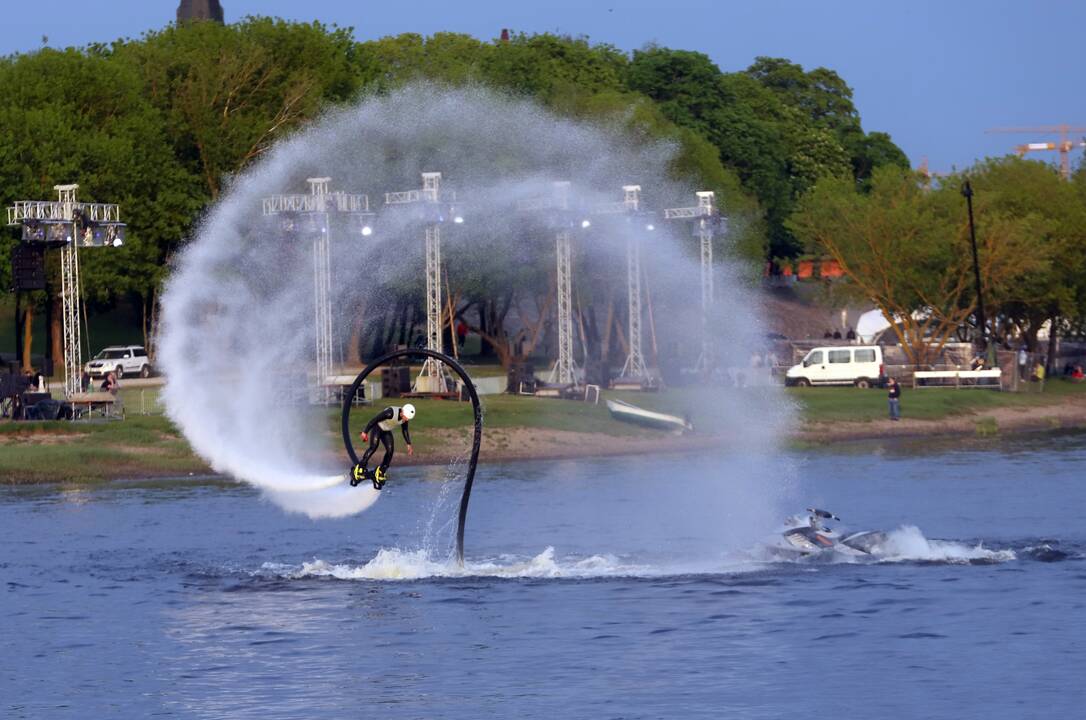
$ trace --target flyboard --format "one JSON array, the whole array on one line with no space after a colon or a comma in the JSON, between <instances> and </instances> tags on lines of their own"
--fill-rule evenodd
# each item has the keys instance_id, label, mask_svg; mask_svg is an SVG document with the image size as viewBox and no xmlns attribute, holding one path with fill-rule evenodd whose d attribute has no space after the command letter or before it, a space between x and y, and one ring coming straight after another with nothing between
<instances>
[{"instance_id":1,"label":"flyboard","mask_svg":"<svg viewBox=\"0 0 1086 720\"><path fill-rule=\"evenodd\" d=\"M349 480L353 470L359 463L359 457L354 447L350 425L350 415L353 405L352 400L368 376L380 367L393 360L416 358L432 358L446 365L460 378L472 404L474 420L474 432L471 452L459 509L456 548L458 562L463 566L464 554L464 538L467 510L481 445L482 431L482 410L475 386L465 369L453 358L438 351L427 349L404 349L390 352L377 358L364 368L344 394L343 405L341 416L344 444L351 461L351 468L346 475ZM343 475L337 477L337 483L344 482Z\"/></svg>"}]
</instances>

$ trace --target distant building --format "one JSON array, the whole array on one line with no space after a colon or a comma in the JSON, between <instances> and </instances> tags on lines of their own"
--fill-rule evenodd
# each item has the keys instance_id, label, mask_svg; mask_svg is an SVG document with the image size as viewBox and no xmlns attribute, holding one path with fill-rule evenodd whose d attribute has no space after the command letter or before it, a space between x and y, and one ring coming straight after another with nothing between
<instances>
[{"instance_id":1,"label":"distant building","mask_svg":"<svg viewBox=\"0 0 1086 720\"><path fill-rule=\"evenodd\" d=\"M219 0L181 0L177 12L177 23L196 20L212 20L220 23L224 22L223 10Z\"/></svg>"}]
</instances>

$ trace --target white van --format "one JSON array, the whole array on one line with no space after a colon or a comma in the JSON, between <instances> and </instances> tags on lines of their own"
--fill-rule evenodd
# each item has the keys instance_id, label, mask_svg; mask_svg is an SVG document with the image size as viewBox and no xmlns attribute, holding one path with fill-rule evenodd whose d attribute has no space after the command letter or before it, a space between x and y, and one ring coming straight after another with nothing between
<instances>
[{"instance_id":1,"label":"white van","mask_svg":"<svg viewBox=\"0 0 1086 720\"><path fill-rule=\"evenodd\" d=\"M835 385L852 385L863 388L875 386L881 387L885 382L885 376L882 350L880 346L829 346L815 348L808 352L801 363L793 366L786 372L785 385L790 386Z\"/></svg>"}]
</instances>

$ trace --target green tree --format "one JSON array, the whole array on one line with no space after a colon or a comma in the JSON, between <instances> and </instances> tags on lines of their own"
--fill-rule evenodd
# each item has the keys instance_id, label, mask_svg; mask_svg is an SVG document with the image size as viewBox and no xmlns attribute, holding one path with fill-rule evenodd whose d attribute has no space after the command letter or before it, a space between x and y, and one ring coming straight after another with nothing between
<instances>
[{"instance_id":1,"label":"green tree","mask_svg":"<svg viewBox=\"0 0 1086 720\"><path fill-rule=\"evenodd\" d=\"M874 168L888 164L909 168L908 159L886 133L865 133L861 127L860 116L853 102L853 91L835 71L820 67L806 73L801 66L781 58L759 57L745 72L775 94L787 105L799 111L806 123L831 132L849 159L855 179L863 185L868 181Z\"/></svg>"},{"instance_id":2,"label":"green tree","mask_svg":"<svg viewBox=\"0 0 1086 720\"><path fill-rule=\"evenodd\" d=\"M704 136L718 149L723 165L736 170L745 186L756 195L764 210L769 236L768 254L772 257L793 256L801 250L787 224L796 200L822 178L850 174L855 180L865 184L875 166L891 163L907 167L909 163L885 134L864 135L850 89L836 73L821 67L806 73L801 66L781 58L758 58L744 73L723 73L703 54L651 46L634 54L626 76L630 87L654 99L669 119Z\"/></svg>"},{"instance_id":3,"label":"green tree","mask_svg":"<svg viewBox=\"0 0 1086 720\"><path fill-rule=\"evenodd\" d=\"M274 142L317 115L325 105L352 98L360 83L355 49L350 29L328 29L319 23L303 24L265 18L249 18L237 24L185 23L147 34L139 41L116 42L113 52L118 58L139 68L147 98L164 116L175 155L204 180L208 199L215 200L221 191L223 180L263 154Z\"/></svg>"},{"instance_id":4,"label":"green tree","mask_svg":"<svg viewBox=\"0 0 1086 720\"><path fill-rule=\"evenodd\" d=\"M966 218L958 184L950 182L937 191L923 191L915 175L892 166L876 169L869 194L860 192L848 178L824 178L802 200L789 225L811 252L827 255L838 261L847 279L840 289L875 304L889 322L913 365L927 365L935 360L944 346L973 313L976 301ZM985 288L1009 288L1046 266L1048 258L1031 248L1038 226L1035 218L990 212L985 208L985 232L977 234L982 282Z\"/></svg>"},{"instance_id":5,"label":"green tree","mask_svg":"<svg viewBox=\"0 0 1086 720\"><path fill-rule=\"evenodd\" d=\"M1033 233L1024 257L1035 269L1013 283L990 288L992 311L1002 324L998 329L1004 337L1012 333L1020 335L1032 350L1039 350L1035 341L1043 323L1050 322L1054 336L1065 323L1075 324L1081 320L1083 307L1081 302L1086 293L1086 207L1076 185L1063 181L1056 169L1044 163L1009 157L984 161L968 172L975 194L978 237L990 231L990 225L1012 219L1029 223ZM1032 258L1042 259L1041 263L1031 262Z\"/></svg>"},{"instance_id":6,"label":"green tree","mask_svg":"<svg viewBox=\"0 0 1086 720\"><path fill-rule=\"evenodd\" d=\"M164 247L175 241L190 224L197 208L194 180L173 157L159 113L143 97L141 81L135 71L96 47L87 51L46 49L0 61L0 81L11 90L0 104L0 178L6 200L54 198L53 185L78 182L80 200L120 203L123 218L129 225L128 241L123 248L98 250L81 254L83 284L91 301L109 302L126 295L148 298L164 272ZM61 314L54 311L54 323L59 325ZM59 294L54 287L53 300L59 303ZM52 333L59 344L59 326Z\"/></svg>"}]
</instances>

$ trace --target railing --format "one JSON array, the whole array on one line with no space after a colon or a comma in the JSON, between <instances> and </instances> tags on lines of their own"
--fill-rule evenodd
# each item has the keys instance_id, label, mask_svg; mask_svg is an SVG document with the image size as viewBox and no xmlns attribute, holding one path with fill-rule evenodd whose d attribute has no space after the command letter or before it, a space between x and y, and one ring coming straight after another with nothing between
<instances>
[{"instance_id":1,"label":"railing","mask_svg":"<svg viewBox=\"0 0 1086 720\"><path fill-rule=\"evenodd\" d=\"M953 380L953 387L957 388L966 387L972 387L1002 390L1002 371L998 368L983 370L936 370L928 371L918 370L913 373L913 388L948 386L952 383L946 381ZM934 384L926 384L926 380L944 381ZM986 380L993 380L996 382L981 382Z\"/></svg>"},{"instance_id":2,"label":"railing","mask_svg":"<svg viewBox=\"0 0 1086 720\"><path fill-rule=\"evenodd\" d=\"M712 214L712 208L707 206L694 206L690 207L664 209L664 215L665 219L689 219L702 216L707 216Z\"/></svg>"},{"instance_id":3,"label":"railing","mask_svg":"<svg viewBox=\"0 0 1086 720\"><path fill-rule=\"evenodd\" d=\"M337 192L322 195L306 194L281 195L264 198L262 204L264 216L287 212L326 212L334 210L338 212L364 213L369 211L368 196L360 194L353 194Z\"/></svg>"},{"instance_id":4,"label":"railing","mask_svg":"<svg viewBox=\"0 0 1086 720\"><path fill-rule=\"evenodd\" d=\"M75 211L82 212L88 221L95 222L119 222L119 206L115 204L48 201L15 201L14 206L8 207L8 225L15 225L26 220L72 221Z\"/></svg>"}]
</instances>

